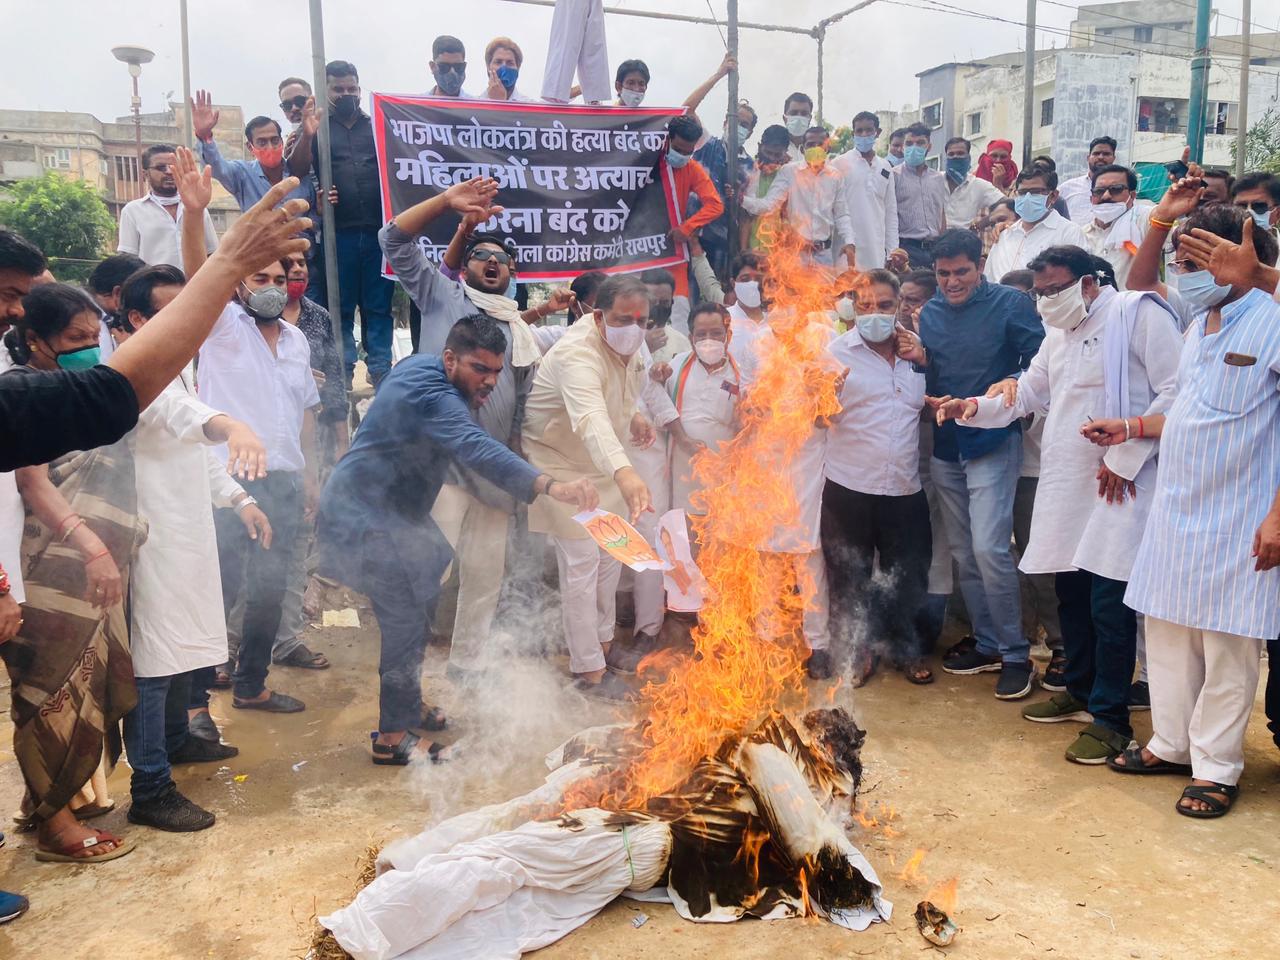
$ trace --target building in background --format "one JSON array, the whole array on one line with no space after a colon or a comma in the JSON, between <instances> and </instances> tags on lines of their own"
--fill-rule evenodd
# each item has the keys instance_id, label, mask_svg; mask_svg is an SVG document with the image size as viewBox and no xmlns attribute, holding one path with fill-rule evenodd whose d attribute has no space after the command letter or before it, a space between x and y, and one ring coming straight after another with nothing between
<instances>
[{"instance_id":1,"label":"building in background","mask_svg":"<svg viewBox=\"0 0 1280 960\"><path fill-rule=\"evenodd\" d=\"M134 120L130 115L107 123L90 114L58 111L0 110L0 185L39 176L48 170L88 183L100 192L114 217L118 218L122 206L142 194ZM171 104L165 113L142 114L142 148L158 143L177 144L183 142L185 104ZM224 158L245 158L243 111L239 106L220 105L220 120L214 135ZM210 213L219 236L240 216L236 201L215 181Z\"/></svg>"}]
</instances>

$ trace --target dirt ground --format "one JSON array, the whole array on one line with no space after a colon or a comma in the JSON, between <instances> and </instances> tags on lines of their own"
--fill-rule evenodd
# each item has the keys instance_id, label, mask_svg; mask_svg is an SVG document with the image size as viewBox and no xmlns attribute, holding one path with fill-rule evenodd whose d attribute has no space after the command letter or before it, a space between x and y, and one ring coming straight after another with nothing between
<instances>
[{"instance_id":1,"label":"dirt ground","mask_svg":"<svg viewBox=\"0 0 1280 960\"><path fill-rule=\"evenodd\" d=\"M914 929L913 906L937 882L957 877L959 937L949 954L974 958L1255 958L1273 956L1280 892L1280 757L1266 733L1260 705L1250 732L1241 800L1227 819L1200 823L1174 814L1178 779L1129 777L1066 763L1061 756L1076 727L1025 723L1014 706L992 698L993 676L940 678L932 687L911 687L898 675L882 675L861 691L837 690L835 701L852 707L867 730L865 795L874 812L893 807L895 836L874 830L855 837L879 872L894 907L893 920L857 935L816 920L697 925L680 920L668 907L617 901L588 925L538 955L548 960L634 958L918 957L930 948ZM574 729L610 719L610 711L564 691L554 673L505 689L492 699L460 695L444 680L441 650L432 649L428 692L451 712L451 738L463 738L461 760L420 770L371 766L367 740L376 718L376 632L369 617L362 629L326 628L309 640L335 662L327 673L272 668L273 683L309 703L305 713L282 717L232 711L228 693L215 694L214 715L242 754L225 765L190 765L175 772L182 790L218 815L217 827L195 835L172 835L127 825L128 768L122 763L110 781L118 808L99 823L137 839L138 849L121 860L89 867L35 863L33 835L15 833L6 817L7 848L0 852L0 888L27 893L32 911L0 931L0 958L288 958L304 956L314 917L348 901L359 859L369 845L415 832L432 818L524 792L541 780L540 757ZM6 689L0 687L0 811L16 811L22 787L11 745ZM917 848L926 850L919 881L903 881L902 869ZM814 684L813 697L824 702L831 684ZM1139 737L1150 731L1147 714L1137 715Z\"/></svg>"}]
</instances>

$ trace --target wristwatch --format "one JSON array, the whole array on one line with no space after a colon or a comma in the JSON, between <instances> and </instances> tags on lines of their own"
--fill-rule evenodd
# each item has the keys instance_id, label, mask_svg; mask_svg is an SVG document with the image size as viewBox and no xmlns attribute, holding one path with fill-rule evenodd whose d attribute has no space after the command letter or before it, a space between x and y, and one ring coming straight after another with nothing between
<instances>
[{"instance_id":1,"label":"wristwatch","mask_svg":"<svg viewBox=\"0 0 1280 960\"><path fill-rule=\"evenodd\" d=\"M233 510L239 515L245 507L251 504L257 504L258 501L251 495L246 495L244 499L237 503L233 503Z\"/></svg>"}]
</instances>

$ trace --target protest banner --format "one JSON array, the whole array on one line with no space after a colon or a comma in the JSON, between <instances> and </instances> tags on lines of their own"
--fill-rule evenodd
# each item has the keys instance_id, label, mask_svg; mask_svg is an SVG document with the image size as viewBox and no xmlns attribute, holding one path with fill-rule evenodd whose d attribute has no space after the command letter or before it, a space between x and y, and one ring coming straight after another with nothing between
<instances>
[{"instance_id":1,"label":"protest banner","mask_svg":"<svg viewBox=\"0 0 1280 960\"><path fill-rule=\"evenodd\" d=\"M377 147L384 219L472 177L487 176L498 181L501 213L479 228L513 236L519 248L518 278L521 282L567 280L587 271L630 272L682 263L688 258L684 244L673 244L668 232L683 217L673 203L672 177L664 162L667 121L682 110L563 106L539 103L412 97L374 93L372 99L372 117ZM420 243L430 259L439 263L460 219L451 211L430 224Z\"/></svg>"}]
</instances>

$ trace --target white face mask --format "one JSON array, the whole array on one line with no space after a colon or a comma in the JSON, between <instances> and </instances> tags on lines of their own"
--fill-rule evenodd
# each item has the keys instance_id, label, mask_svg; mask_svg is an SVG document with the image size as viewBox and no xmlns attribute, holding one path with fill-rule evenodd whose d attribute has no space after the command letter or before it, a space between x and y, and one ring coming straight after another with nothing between
<instances>
[{"instance_id":1,"label":"white face mask","mask_svg":"<svg viewBox=\"0 0 1280 960\"><path fill-rule=\"evenodd\" d=\"M695 352L699 360L708 366L715 367L723 361L726 350L725 342L713 339L698 340L694 345Z\"/></svg>"},{"instance_id":2,"label":"white face mask","mask_svg":"<svg viewBox=\"0 0 1280 960\"><path fill-rule=\"evenodd\" d=\"M863 340L872 343L882 343L892 337L895 329L896 319L893 315L885 314L865 314L856 317L856 327Z\"/></svg>"},{"instance_id":3,"label":"white face mask","mask_svg":"<svg viewBox=\"0 0 1280 960\"><path fill-rule=\"evenodd\" d=\"M1066 330L1074 329L1086 318L1088 307L1084 299L1082 288L1083 277L1079 282L1050 299L1041 299L1037 305L1040 316L1044 324Z\"/></svg>"},{"instance_id":4,"label":"white face mask","mask_svg":"<svg viewBox=\"0 0 1280 960\"><path fill-rule=\"evenodd\" d=\"M745 308L756 308L761 305L759 281L737 281L734 285L734 292L738 303Z\"/></svg>"},{"instance_id":5,"label":"white face mask","mask_svg":"<svg viewBox=\"0 0 1280 960\"><path fill-rule=\"evenodd\" d=\"M645 96L646 93L623 87L620 92L620 98L623 104L628 107L633 108L639 107Z\"/></svg>"},{"instance_id":6,"label":"white face mask","mask_svg":"<svg viewBox=\"0 0 1280 960\"><path fill-rule=\"evenodd\" d=\"M645 329L635 324L629 324L623 327L614 327L605 322L603 326L604 340L620 356L629 357L635 354L639 349L644 340Z\"/></svg>"},{"instance_id":7,"label":"white face mask","mask_svg":"<svg viewBox=\"0 0 1280 960\"><path fill-rule=\"evenodd\" d=\"M1126 212L1128 208L1126 204L1115 202L1108 202L1092 205L1091 210L1096 220L1104 224L1111 224Z\"/></svg>"},{"instance_id":8,"label":"white face mask","mask_svg":"<svg viewBox=\"0 0 1280 960\"><path fill-rule=\"evenodd\" d=\"M836 312L840 320L847 324L854 321L855 317L855 310L853 301L847 297L842 297L835 303Z\"/></svg>"},{"instance_id":9,"label":"white face mask","mask_svg":"<svg viewBox=\"0 0 1280 960\"><path fill-rule=\"evenodd\" d=\"M796 139L804 135L811 125L811 117L800 115L793 115L785 117L785 125L790 135Z\"/></svg>"}]
</instances>

